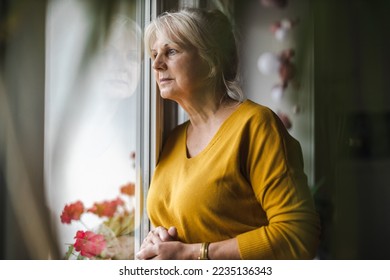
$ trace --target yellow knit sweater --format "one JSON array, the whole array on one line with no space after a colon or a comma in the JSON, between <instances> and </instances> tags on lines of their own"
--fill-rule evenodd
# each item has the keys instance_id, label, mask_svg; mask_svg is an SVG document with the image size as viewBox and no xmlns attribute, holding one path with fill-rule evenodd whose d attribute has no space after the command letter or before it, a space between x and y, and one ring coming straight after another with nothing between
<instances>
[{"instance_id":1,"label":"yellow knit sweater","mask_svg":"<svg viewBox=\"0 0 390 280\"><path fill-rule=\"evenodd\" d=\"M238 241L241 259L309 259L315 256L319 238L319 221L303 169L303 160L299 143L289 135L280 121L270 109L247 100L226 120L205 149L193 158L188 158L186 151L186 131L188 122L177 127L166 142L154 173L147 199L148 214L154 226L176 226L180 240L187 243L214 242L236 237Z\"/></svg>"}]
</instances>

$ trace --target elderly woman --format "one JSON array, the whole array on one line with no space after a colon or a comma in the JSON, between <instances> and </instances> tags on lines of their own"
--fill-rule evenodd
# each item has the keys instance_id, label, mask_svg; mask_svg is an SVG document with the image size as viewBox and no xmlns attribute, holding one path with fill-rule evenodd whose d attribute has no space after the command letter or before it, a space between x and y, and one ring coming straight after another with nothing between
<instances>
[{"instance_id":1,"label":"elderly woman","mask_svg":"<svg viewBox=\"0 0 390 280\"><path fill-rule=\"evenodd\" d=\"M146 237L136 257L140 259L310 259L315 256L319 238L319 221L303 169L302 155L299 143L289 135L282 123L271 110L245 98L238 82L238 55L235 40L229 20L220 11L190 10L163 14L146 27L145 42L152 58L154 72L162 97L177 102L188 114L189 120L174 129L165 143L153 176L147 200L148 213L154 228Z\"/></svg>"}]
</instances>

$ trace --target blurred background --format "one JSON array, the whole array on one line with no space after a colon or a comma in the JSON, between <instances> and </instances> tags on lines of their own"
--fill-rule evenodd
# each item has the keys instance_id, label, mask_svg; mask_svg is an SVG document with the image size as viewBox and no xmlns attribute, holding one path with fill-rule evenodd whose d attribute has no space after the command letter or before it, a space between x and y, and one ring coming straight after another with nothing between
<instances>
[{"instance_id":1,"label":"blurred background","mask_svg":"<svg viewBox=\"0 0 390 280\"><path fill-rule=\"evenodd\" d=\"M390 74L389 1L347 0L253 0L240 1L194 0L155 1L151 0L105 1L81 0L0 0L0 259L61 259L67 242L71 242L78 225L64 225L58 219L65 204L81 198L87 205L99 200L114 198L120 186L135 181L137 194L132 202L136 215L134 250L149 226L144 210L144 201L150 176L164 135L169 128L186 119L184 113L172 103L160 100L150 73L149 59L143 50L142 31L147 21L165 10L194 6L221 9L232 21L240 43L242 82L248 98L268 106L278 113L291 134L301 143L309 182L322 223L322 234L317 259L390 259L390 117ZM99 221L87 220L92 227Z\"/></svg>"}]
</instances>

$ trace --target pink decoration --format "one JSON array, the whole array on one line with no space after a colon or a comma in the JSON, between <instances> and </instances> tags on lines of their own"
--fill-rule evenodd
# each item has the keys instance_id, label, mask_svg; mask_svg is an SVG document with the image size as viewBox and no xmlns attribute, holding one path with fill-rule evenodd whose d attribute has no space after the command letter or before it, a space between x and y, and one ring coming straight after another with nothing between
<instances>
[{"instance_id":1,"label":"pink decoration","mask_svg":"<svg viewBox=\"0 0 390 280\"><path fill-rule=\"evenodd\" d=\"M288 19L282 19L282 20L274 22L271 26L270 29L271 31L274 35L277 40L282 41L285 39L290 31L299 21L298 19L294 20Z\"/></svg>"},{"instance_id":2,"label":"pink decoration","mask_svg":"<svg viewBox=\"0 0 390 280\"><path fill-rule=\"evenodd\" d=\"M278 112L277 114L284 125L288 130L292 128L292 123L289 117L285 114L281 112Z\"/></svg>"},{"instance_id":3,"label":"pink decoration","mask_svg":"<svg viewBox=\"0 0 390 280\"><path fill-rule=\"evenodd\" d=\"M259 58L257 64L258 68L260 72L266 75L277 74L279 75L283 89L285 89L290 81L294 78L296 70L294 65L291 60L295 53L293 49L287 49L282 52L279 56L269 52L263 53Z\"/></svg>"},{"instance_id":4,"label":"pink decoration","mask_svg":"<svg viewBox=\"0 0 390 280\"><path fill-rule=\"evenodd\" d=\"M296 70L294 65L291 61L292 58L295 54L294 50L290 49L283 51L280 55L281 66L279 69L279 75L282 81L282 83L286 88L287 86L289 81L293 79L295 75Z\"/></svg>"}]
</instances>

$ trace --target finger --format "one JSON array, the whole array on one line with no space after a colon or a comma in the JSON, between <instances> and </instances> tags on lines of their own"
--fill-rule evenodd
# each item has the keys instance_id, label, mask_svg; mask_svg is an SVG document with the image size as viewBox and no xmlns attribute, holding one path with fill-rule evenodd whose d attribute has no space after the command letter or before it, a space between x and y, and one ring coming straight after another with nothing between
<instances>
[{"instance_id":1,"label":"finger","mask_svg":"<svg viewBox=\"0 0 390 280\"><path fill-rule=\"evenodd\" d=\"M135 255L135 256L137 260L147 260L148 258L147 256L149 255L145 249L141 250ZM154 256L150 257L151 258Z\"/></svg>"},{"instance_id":2,"label":"finger","mask_svg":"<svg viewBox=\"0 0 390 280\"><path fill-rule=\"evenodd\" d=\"M142 249L135 255L136 259L141 260L147 260L155 258L157 256L155 250L154 246L150 243L147 244L149 245L147 245Z\"/></svg>"},{"instance_id":3,"label":"finger","mask_svg":"<svg viewBox=\"0 0 390 280\"><path fill-rule=\"evenodd\" d=\"M150 240L149 242L148 238L145 238L140 247L140 249L144 249L147 245L148 246L149 243L150 245Z\"/></svg>"},{"instance_id":4,"label":"finger","mask_svg":"<svg viewBox=\"0 0 390 280\"><path fill-rule=\"evenodd\" d=\"M152 230L151 232L149 232L147 236L143 241L141 245L140 249L143 249L148 246L151 245L155 244L158 240L158 236L157 238L156 235Z\"/></svg>"},{"instance_id":5,"label":"finger","mask_svg":"<svg viewBox=\"0 0 390 280\"><path fill-rule=\"evenodd\" d=\"M149 232L147 236L147 237L151 237L151 236L155 235L155 233L156 229L154 229L150 231Z\"/></svg>"},{"instance_id":6,"label":"finger","mask_svg":"<svg viewBox=\"0 0 390 280\"><path fill-rule=\"evenodd\" d=\"M168 234L175 240L177 240L178 236L177 230L176 227L172 226L168 229Z\"/></svg>"},{"instance_id":7,"label":"finger","mask_svg":"<svg viewBox=\"0 0 390 280\"><path fill-rule=\"evenodd\" d=\"M149 241L149 243L153 244L152 245L166 241L167 240L162 240L162 238L161 238L159 233L157 232L154 233L154 234L150 236Z\"/></svg>"},{"instance_id":8,"label":"finger","mask_svg":"<svg viewBox=\"0 0 390 280\"><path fill-rule=\"evenodd\" d=\"M150 242L155 243L152 241L154 241L156 236L156 232L155 230L151 230L146 237L143 242L146 243Z\"/></svg>"},{"instance_id":9,"label":"finger","mask_svg":"<svg viewBox=\"0 0 390 280\"><path fill-rule=\"evenodd\" d=\"M166 228L162 227L157 227L159 228L156 228L155 234L157 234L160 240L163 241L170 241L171 239L171 238Z\"/></svg>"}]
</instances>

